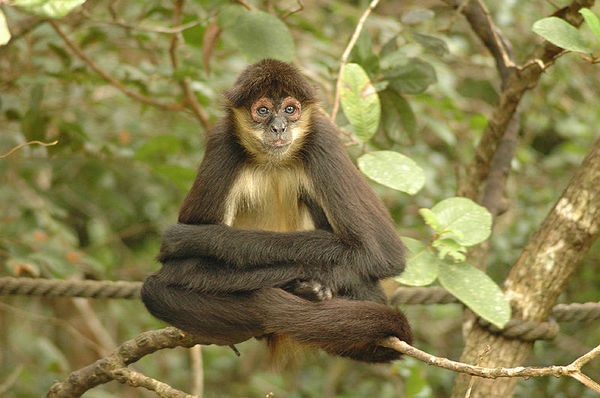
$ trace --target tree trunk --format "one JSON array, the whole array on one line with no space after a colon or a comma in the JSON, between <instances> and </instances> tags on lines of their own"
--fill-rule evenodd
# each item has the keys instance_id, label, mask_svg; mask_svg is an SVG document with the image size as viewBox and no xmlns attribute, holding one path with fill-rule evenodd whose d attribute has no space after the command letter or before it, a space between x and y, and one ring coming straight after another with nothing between
<instances>
[{"instance_id":1,"label":"tree trunk","mask_svg":"<svg viewBox=\"0 0 600 398\"><path fill-rule=\"evenodd\" d=\"M598 140L577 171L570 183L541 226L534 234L511 270L504 284L504 290L513 307L513 318L537 322L546 321L558 297L563 290L569 277L575 270L590 247L600 234L600 140ZM466 345L461 358L462 362L492 367L511 367L523 365L531 353L533 343L491 334L474 322L467 334ZM502 378L494 380L459 375L456 380L452 397L465 397L470 388L470 397L503 398L510 397L518 380Z\"/></svg>"}]
</instances>

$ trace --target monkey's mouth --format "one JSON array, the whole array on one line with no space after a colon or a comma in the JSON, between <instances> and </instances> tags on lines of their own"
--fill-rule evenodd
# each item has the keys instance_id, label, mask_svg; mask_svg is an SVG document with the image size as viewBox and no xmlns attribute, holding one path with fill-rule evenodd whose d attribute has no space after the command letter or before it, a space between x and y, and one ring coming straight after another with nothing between
<instances>
[{"instance_id":1,"label":"monkey's mouth","mask_svg":"<svg viewBox=\"0 0 600 398\"><path fill-rule=\"evenodd\" d=\"M283 150L287 149L290 145L291 144L291 140L283 138L279 138L281 139L277 139L265 143L268 149L275 150Z\"/></svg>"}]
</instances>

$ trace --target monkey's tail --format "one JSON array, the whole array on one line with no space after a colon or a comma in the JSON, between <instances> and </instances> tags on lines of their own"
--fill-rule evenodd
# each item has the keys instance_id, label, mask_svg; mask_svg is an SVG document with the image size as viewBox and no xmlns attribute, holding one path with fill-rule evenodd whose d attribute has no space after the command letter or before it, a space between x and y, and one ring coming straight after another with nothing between
<instances>
[{"instance_id":1,"label":"monkey's tail","mask_svg":"<svg viewBox=\"0 0 600 398\"><path fill-rule=\"evenodd\" d=\"M240 343L253 337L264 334L263 309L253 303L254 294L250 292L243 292L238 294L218 295L212 295L170 285L162 279L159 274L152 274L144 282L141 292L142 300L151 314L172 325L196 335L203 344L231 345Z\"/></svg>"},{"instance_id":2,"label":"monkey's tail","mask_svg":"<svg viewBox=\"0 0 600 398\"><path fill-rule=\"evenodd\" d=\"M375 302L341 299L334 299L316 302L308 301L280 289L268 288L255 292L261 307L265 309L265 332L274 334L275 342L279 338L290 338L304 345L320 348L331 354L367 362L388 362L400 358L401 354L393 349L380 346L377 342L386 337L394 336L410 344L412 340L412 333L405 315L401 312Z\"/></svg>"}]
</instances>

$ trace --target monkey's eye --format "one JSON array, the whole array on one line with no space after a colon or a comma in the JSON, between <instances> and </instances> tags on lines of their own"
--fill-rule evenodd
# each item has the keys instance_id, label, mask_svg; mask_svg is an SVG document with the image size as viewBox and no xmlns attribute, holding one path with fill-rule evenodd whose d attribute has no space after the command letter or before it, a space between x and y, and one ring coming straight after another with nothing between
<instances>
[{"instance_id":1,"label":"monkey's eye","mask_svg":"<svg viewBox=\"0 0 600 398\"><path fill-rule=\"evenodd\" d=\"M270 112L268 108L264 106L260 106L256 111L256 113L260 116L267 116L269 113Z\"/></svg>"},{"instance_id":2,"label":"monkey's eye","mask_svg":"<svg viewBox=\"0 0 600 398\"><path fill-rule=\"evenodd\" d=\"M284 110L286 113L291 115L292 114L296 112L296 107L291 105L287 105Z\"/></svg>"}]
</instances>

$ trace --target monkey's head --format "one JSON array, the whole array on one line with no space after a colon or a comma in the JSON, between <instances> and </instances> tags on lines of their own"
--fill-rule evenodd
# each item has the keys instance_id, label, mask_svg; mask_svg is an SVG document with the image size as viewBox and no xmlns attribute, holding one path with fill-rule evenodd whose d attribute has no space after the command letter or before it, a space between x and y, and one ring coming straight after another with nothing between
<instances>
[{"instance_id":1,"label":"monkey's head","mask_svg":"<svg viewBox=\"0 0 600 398\"><path fill-rule=\"evenodd\" d=\"M236 125L236 133L241 144L252 157L261 162L271 163L284 161L292 158L299 148L307 133L313 105L317 102L314 88L306 80L296 68L287 63L271 59L266 59L247 67L241 74L232 88L225 93L228 107L232 109Z\"/></svg>"}]
</instances>

